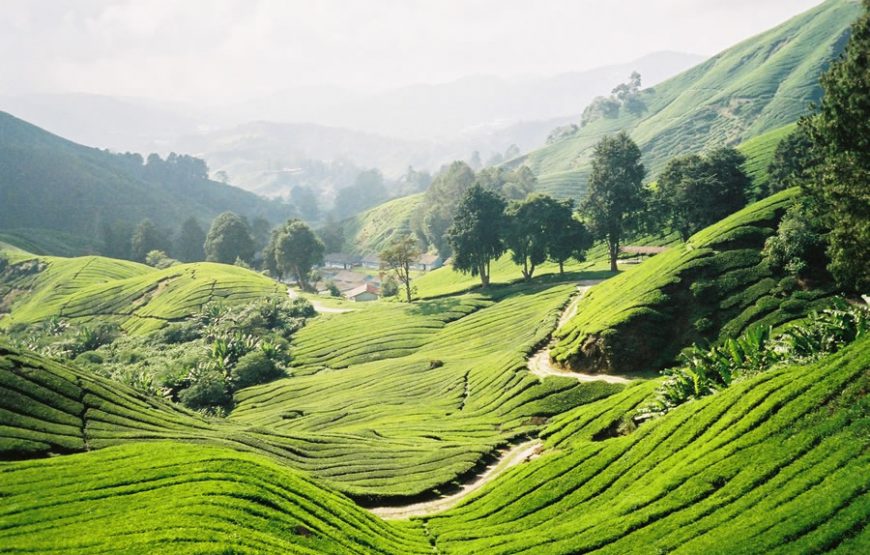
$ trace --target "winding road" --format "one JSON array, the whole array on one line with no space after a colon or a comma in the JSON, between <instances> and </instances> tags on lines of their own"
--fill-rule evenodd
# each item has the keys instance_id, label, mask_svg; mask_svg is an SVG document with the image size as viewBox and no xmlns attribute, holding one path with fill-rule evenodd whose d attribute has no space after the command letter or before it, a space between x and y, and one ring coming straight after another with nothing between
<instances>
[{"instance_id":1,"label":"winding road","mask_svg":"<svg viewBox=\"0 0 870 555\"><path fill-rule=\"evenodd\" d=\"M475 491L486 485L509 469L539 456L543 448L543 443L536 438L516 445L502 453L495 462L471 481L465 484L455 493L433 500L398 506L385 506L368 508L372 513L386 520L405 519L429 515L447 510L457 505ZM550 359L550 344L528 358L528 368L534 374L540 377L567 377L583 382L603 381L610 383L628 383L632 380L622 376L573 372L553 366ZM577 313L579 302L588 289L601 281L583 281L578 284L577 291L560 316L556 329L562 328Z\"/></svg>"},{"instance_id":2,"label":"winding road","mask_svg":"<svg viewBox=\"0 0 870 555\"><path fill-rule=\"evenodd\" d=\"M534 439L516 445L506 451L491 465L481 474L477 476L474 480L463 485L459 491L448 496L429 501L400 506L375 507L368 509L374 514L386 520L405 519L413 517L424 516L447 510L457 505L469 495L482 487L509 469L519 464L535 458L539 455L543 445L540 440Z\"/></svg>"}]
</instances>

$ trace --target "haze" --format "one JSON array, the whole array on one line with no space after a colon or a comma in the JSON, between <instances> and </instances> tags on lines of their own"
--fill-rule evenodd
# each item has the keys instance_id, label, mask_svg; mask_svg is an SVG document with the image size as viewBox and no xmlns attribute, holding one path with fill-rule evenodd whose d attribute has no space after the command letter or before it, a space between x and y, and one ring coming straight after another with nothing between
<instances>
[{"instance_id":1,"label":"haze","mask_svg":"<svg viewBox=\"0 0 870 555\"><path fill-rule=\"evenodd\" d=\"M0 94L79 92L214 104L240 102L294 87L332 85L359 90L380 90L417 83L439 83L478 73L499 76L548 75L626 62L652 52L665 50L710 55L820 3L816 0L625 0L539 1L532 4L526 0L434 1L387 0L374 2L244 0L210 1L54 1L4 0L4 16L0 21L0 64L4 68Z\"/></svg>"}]
</instances>

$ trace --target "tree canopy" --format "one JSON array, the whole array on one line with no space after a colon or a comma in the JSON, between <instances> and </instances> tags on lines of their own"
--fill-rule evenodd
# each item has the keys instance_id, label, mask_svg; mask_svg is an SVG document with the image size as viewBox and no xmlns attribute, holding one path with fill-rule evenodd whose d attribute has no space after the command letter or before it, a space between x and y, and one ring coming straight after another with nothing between
<instances>
[{"instance_id":1,"label":"tree canopy","mask_svg":"<svg viewBox=\"0 0 870 555\"><path fill-rule=\"evenodd\" d=\"M412 293L410 272L412 264L416 262L421 253L418 243L415 237L409 234L393 239L380 253L381 264L383 269L392 270L399 282L404 288L407 302L411 302Z\"/></svg>"},{"instance_id":2,"label":"tree canopy","mask_svg":"<svg viewBox=\"0 0 870 555\"><path fill-rule=\"evenodd\" d=\"M679 233L683 240L687 240L691 235L743 207L746 203L746 193L752 182L742 168L745 158L733 148L718 148L704 155L690 155L672 159L658 177L653 205L660 221Z\"/></svg>"},{"instance_id":3,"label":"tree canopy","mask_svg":"<svg viewBox=\"0 0 870 555\"><path fill-rule=\"evenodd\" d=\"M168 241L165 235L148 219L144 219L137 227L133 233L131 239L131 254L134 260L141 262L145 262L147 254L153 250L168 251Z\"/></svg>"},{"instance_id":4,"label":"tree canopy","mask_svg":"<svg viewBox=\"0 0 870 555\"><path fill-rule=\"evenodd\" d=\"M490 262L504 253L505 247L503 241L505 222L504 214L506 202L499 193L485 188L479 184L474 184L467 191L458 204L453 222L447 232L447 237L453 253L453 266L455 270L470 273L474 276L479 276L484 287L490 284Z\"/></svg>"},{"instance_id":5,"label":"tree canopy","mask_svg":"<svg viewBox=\"0 0 870 555\"><path fill-rule=\"evenodd\" d=\"M243 219L233 212L224 212L213 221L206 238L204 249L208 261L232 264L238 259L248 263L253 259L255 252L255 246L248 226Z\"/></svg>"},{"instance_id":6,"label":"tree canopy","mask_svg":"<svg viewBox=\"0 0 870 555\"><path fill-rule=\"evenodd\" d=\"M645 192L642 185L646 172L641 160L641 151L625 132L612 136L605 136L594 149L588 195L581 206L581 210L590 226L594 237L606 240L611 264L611 271L617 271L617 258L621 241L625 233L633 231L639 227L641 214L645 206Z\"/></svg>"},{"instance_id":7,"label":"tree canopy","mask_svg":"<svg viewBox=\"0 0 870 555\"><path fill-rule=\"evenodd\" d=\"M814 157L817 163L811 171L811 178L804 182L804 190L808 195L815 214L830 231L828 239L829 268L841 287L864 293L870 289L870 176L870 61L870 0L864 0L864 13L852 27L851 36L841 57L833 63L821 80L824 93L815 116L803 119L801 125L812 140Z\"/></svg>"},{"instance_id":8,"label":"tree canopy","mask_svg":"<svg viewBox=\"0 0 870 555\"><path fill-rule=\"evenodd\" d=\"M204 244L206 239L206 234L196 218L190 216L182 225L175 242L174 254L183 262L191 262L205 260Z\"/></svg>"},{"instance_id":9,"label":"tree canopy","mask_svg":"<svg viewBox=\"0 0 870 555\"><path fill-rule=\"evenodd\" d=\"M323 243L315 234L307 224L297 219L292 219L274 231L269 245L266 249L266 256L273 259L273 266L281 276L288 274L292 275L301 288L305 290L310 290L309 275L314 266L323 262L325 247Z\"/></svg>"}]
</instances>

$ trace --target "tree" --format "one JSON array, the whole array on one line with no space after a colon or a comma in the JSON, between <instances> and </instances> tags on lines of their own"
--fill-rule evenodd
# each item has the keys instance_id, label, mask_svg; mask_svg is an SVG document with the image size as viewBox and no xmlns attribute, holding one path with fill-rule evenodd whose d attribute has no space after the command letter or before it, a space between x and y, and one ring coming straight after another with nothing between
<instances>
[{"instance_id":1,"label":"tree","mask_svg":"<svg viewBox=\"0 0 870 555\"><path fill-rule=\"evenodd\" d=\"M238 259L249 262L254 258L255 248L248 226L241 217L232 212L224 212L213 221L205 241L204 250L208 261L232 264Z\"/></svg>"},{"instance_id":2,"label":"tree","mask_svg":"<svg viewBox=\"0 0 870 555\"><path fill-rule=\"evenodd\" d=\"M850 38L841 57L833 63L821 80L824 91L817 114L811 118L804 118L800 124L805 128L813 143L814 157L819 161L803 186L816 216L829 229L828 242L829 269L842 288L864 293L870 290L870 173L870 72L867 67L870 56L870 0L863 0L864 12L852 28Z\"/></svg>"},{"instance_id":3,"label":"tree","mask_svg":"<svg viewBox=\"0 0 870 555\"><path fill-rule=\"evenodd\" d=\"M291 274L303 290L311 290L308 278L314 266L323 262L325 247L323 243L315 234L307 224L297 219L292 219L273 232L272 238L266 253L274 257L275 266L280 275Z\"/></svg>"},{"instance_id":4,"label":"tree","mask_svg":"<svg viewBox=\"0 0 870 555\"><path fill-rule=\"evenodd\" d=\"M269 221L262 217L255 217L250 227L251 236L254 242L255 248L258 251L263 249L269 242L272 225Z\"/></svg>"},{"instance_id":5,"label":"tree","mask_svg":"<svg viewBox=\"0 0 870 555\"><path fill-rule=\"evenodd\" d=\"M327 252L332 253L341 251L344 246L345 241L343 224L334 220L330 215L324 226L317 231L317 234L323 242Z\"/></svg>"},{"instance_id":6,"label":"tree","mask_svg":"<svg viewBox=\"0 0 870 555\"><path fill-rule=\"evenodd\" d=\"M175 242L175 253L179 260L186 262L201 261L205 259L204 243L206 239L206 235L196 218L190 216L182 225Z\"/></svg>"},{"instance_id":7,"label":"tree","mask_svg":"<svg viewBox=\"0 0 870 555\"><path fill-rule=\"evenodd\" d=\"M572 257L579 262L585 261L585 251L592 246L592 237L585 225L574 217L574 207L573 200L559 201L551 212L548 221L548 241L547 250L549 259L559 264L560 275L564 273L564 263Z\"/></svg>"},{"instance_id":8,"label":"tree","mask_svg":"<svg viewBox=\"0 0 870 555\"><path fill-rule=\"evenodd\" d=\"M653 204L661 220L671 228L679 232L684 241L697 231L714 223L746 205L746 193L752 182L741 167L746 158L733 148L719 148L704 156L692 155L671 159L658 178Z\"/></svg>"},{"instance_id":9,"label":"tree","mask_svg":"<svg viewBox=\"0 0 870 555\"><path fill-rule=\"evenodd\" d=\"M150 266L160 269L167 268L178 264L179 261L168 256L164 251L158 250L153 250L148 252L145 258L145 263Z\"/></svg>"},{"instance_id":10,"label":"tree","mask_svg":"<svg viewBox=\"0 0 870 555\"><path fill-rule=\"evenodd\" d=\"M158 230L154 224L148 219L144 219L137 227L131 238L131 254L134 260L140 262L144 262L148 253L153 250L158 250L165 251L169 250L167 246L168 242L164 234Z\"/></svg>"},{"instance_id":11,"label":"tree","mask_svg":"<svg viewBox=\"0 0 870 555\"><path fill-rule=\"evenodd\" d=\"M552 238L549 220L559 202L549 196L541 194L533 194L523 201L514 201L507 207L506 214L505 245L511 252L511 257L514 262L522 267L522 275L526 281L531 281L536 266L546 261L548 254L548 246Z\"/></svg>"},{"instance_id":12,"label":"tree","mask_svg":"<svg viewBox=\"0 0 870 555\"><path fill-rule=\"evenodd\" d=\"M780 141L775 150L774 155L767 169L769 178L767 194L771 194L785 189L803 184L809 177L811 168L816 165L813 161L812 141L805 126L799 126Z\"/></svg>"},{"instance_id":13,"label":"tree","mask_svg":"<svg viewBox=\"0 0 870 555\"><path fill-rule=\"evenodd\" d=\"M411 265L415 263L421 253L417 240L411 235L405 235L394 239L380 252L381 266L383 269L392 270L399 282L405 288L406 298L407 302L411 303L411 282L410 271Z\"/></svg>"},{"instance_id":14,"label":"tree","mask_svg":"<svg viewBox=\"0 0 870 555\"><path fill-rule=\"evenodd\" d=\"M447 233L448 242L453 251L453 269L469 273L473 276L479 275L483 286L487 287L490 282L490 265L492 260L496 259L504 253L505 247L502 239L505 225L504 220L505 201L501 195L496 192L486 189L478 184L471 186L459 202L453 222Z\"/></svg>"},{"instance_id":15,"label":"tree","mask_svg":"<svg viewBox=\"0 0 870 555\"><path fill-rule=\"evenodd\" d=\"M104 222L101 227L101 231L103 246L102 253L108 257L122 259L129 259L132 257L131 250L131 238L133 233L133 229L131 225L124 221L116 221L112 223Z\"/></svg>"},{"instance_id":16,"label":"tree","mask_svg":"<svg viewBox=\"0 0 870 555\"><path fill-rule=\"evenodd\" d=\"M822 277L826 263L824 235L816 226L812 218L807 217L801 205L797 204L788 210L778 226L777 233L766 240L764 248L764 254L773 270L781 271L797 277L805 278Z\"/></svg>"},{"instance_id":17,"label":"tree","mask_svg":"<svg viewBox=\"0 0 870 555\"><path fill-rule=\"evenodd\" d=\"M435 246L440 256L444 259L448 258L451 253L449 243L446 239L446 232L452 223L456 208L460 200L475 181L474 171L465 162L455 161L437 175L425 193L424 202L425 209L422 215L422 231L428 243Z\"/></svg>"},{"instance_id":18,"label":"tree","mask_svg":"<svg viewBox=\"0 0 870 555\"><path fill-rule=\"evenodd\" d=\"M614 136L605 136L594 148L588 196L584 201L581 209L588 221L594 236L606 240L611 264L611 271L617 271L617 260L620 243L625 233L635 230L640 225L639 216L645 205L642 183L646 172L642 163L640 150L624 131Z\"/></svg>"}]
</instances>

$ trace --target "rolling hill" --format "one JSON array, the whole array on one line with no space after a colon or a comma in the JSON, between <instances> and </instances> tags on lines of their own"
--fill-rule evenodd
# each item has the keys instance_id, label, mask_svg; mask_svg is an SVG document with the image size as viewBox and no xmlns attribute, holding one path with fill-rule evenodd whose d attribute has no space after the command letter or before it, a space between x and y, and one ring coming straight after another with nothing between
<instances>
[{"instance_id":1,"label":"rolling hill","mask_svg":"<svg viewBox=\"0 0 870 555\"><path fill-rule=\"evenodd\" d=\"M646 107L641 113L632 113L624 109L614 118L603 117L593 121L565 139L532 152L513 163L526 163L538 176L541 190L562 196L581 197L584 190L592 148L604 135L626 130L642 149L651 179L671 157L722 145L735 145L796 121L821 94L819 78L829 63L842 51L848 37L849 27L861 11L860 3L852 0L828 0L817 7L755 37L746 40L681 74L641 92L640 98Z\"/></svg>"},{"instance_id":2,"label":"rolling hill","mask_svg":"<svg viewBox=\"0 0 870 555\"><path fill-rule=\"evenodd\" d=\"M97 244L102 225L122 221L135 225L146 217L159 226L173 229L191 215L205 222L224 211L231 210L251 218L258 216L277 222L293 214L290 207L257 196L251 193L198 176L188 176L172 179L164 175L149 175L141 160L79 145L43 130L4 112L0 112L0 232L6 232L5 238L13 242L19 236L38 238L40 234L58 232L71 236L72 243ZM50 246L51 242L42 241L38 243Z\"/></svg>"}]
</instances>

